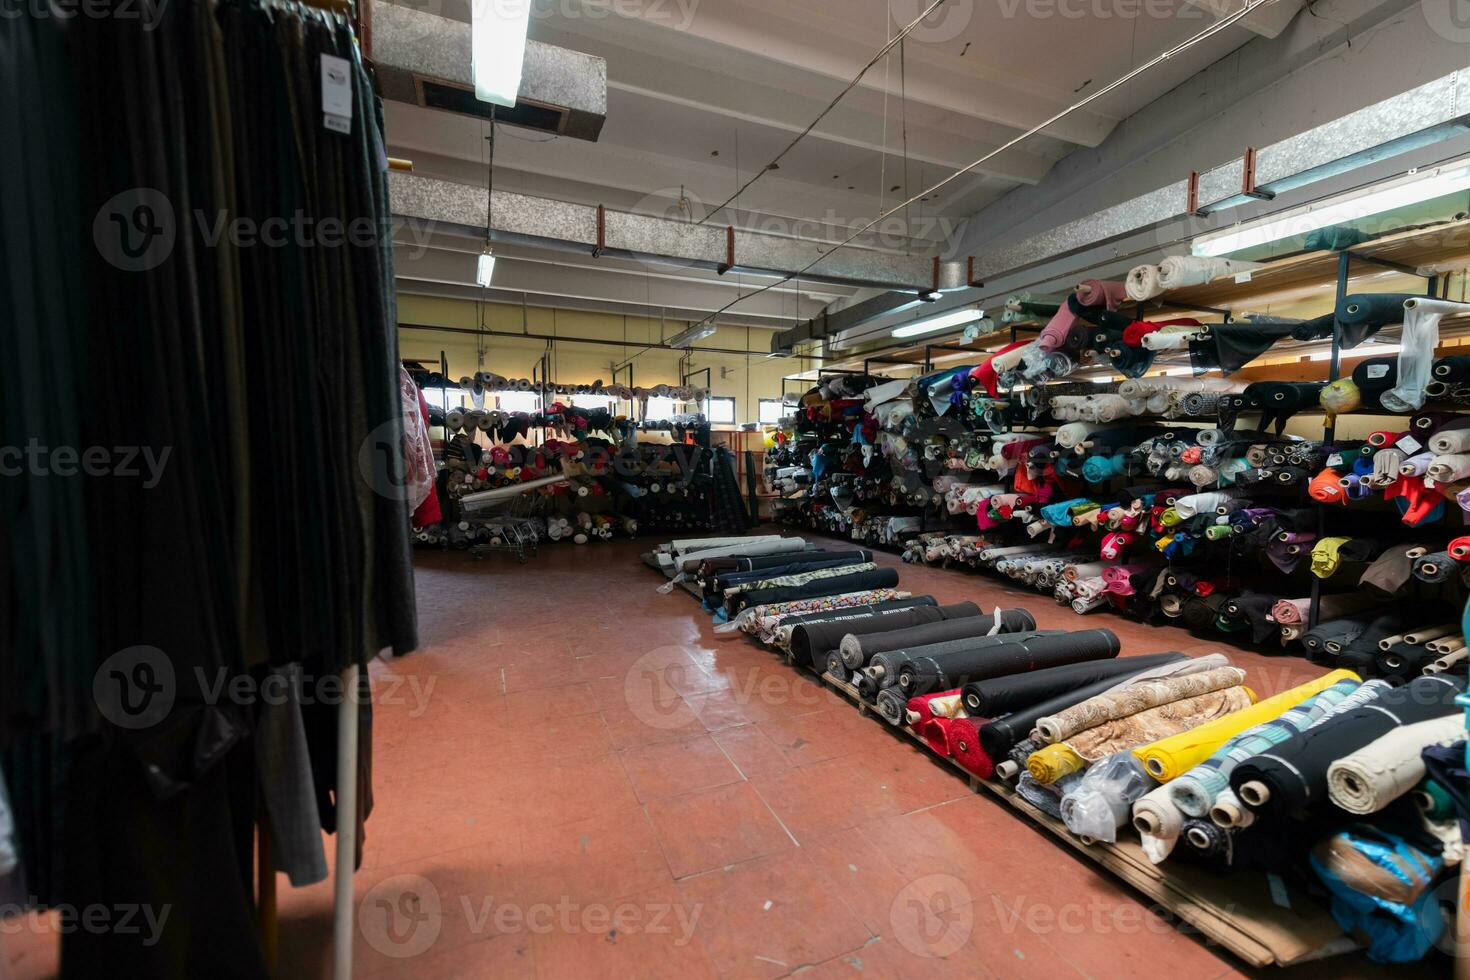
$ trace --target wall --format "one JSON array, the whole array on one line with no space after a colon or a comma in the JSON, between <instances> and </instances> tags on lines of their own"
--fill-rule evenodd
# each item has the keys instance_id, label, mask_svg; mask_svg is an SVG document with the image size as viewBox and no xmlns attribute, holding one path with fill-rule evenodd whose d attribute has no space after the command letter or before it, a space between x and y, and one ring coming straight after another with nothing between
<instances>
[{"instance_id":1,"label":"wall","mask_svg":"<svg viewBox=\"0 0 1470 980\"><path fill-rule=\"evenodd\" d=\"M574 310L483 304L484 327L490 330L549 335L557 340L474 335L410 328L404 323L478 330L481 304L462 300L401 294L398 298L401 356L437 365L441 351L445 354L452 379L486 370L508 377L529 377L549 345L553 360L551 381L564 384L612 383L612 366L632 359L634 385L679 384L681 359L687 357L686 372L711 368L711 389L714 396L736 398L736 421L756 421L759 398L780 398L782 377L817 366L807 358L767 358L771 331L744 327L724 327L695 346L751 352L724 354L646 348L649 344L687 328L688 323ZM579 338L618 342L614 344L578 343ZM627 384L627 371L622 371L618 379ZM704 385L703 374L690 383Z\"/></svg>"},{"instance_id":2,"label":"wall","mask_svg":"<svg viewBox=\"0 0 1470 980\"><path fill-rule=\"evenodd\" d=\"M1255 38L1120 123L1100 146L1075 150L1055 166L1039 184L1015 190L968 220L955 255L976 254L1035 234L1239 157L1246 147L1267 145L1463 68L1470 59L1470 29L1457 30L1451 12L1457 0L1320 0L1302 11L1277 39Z\"/></svg>"}]
</instances>

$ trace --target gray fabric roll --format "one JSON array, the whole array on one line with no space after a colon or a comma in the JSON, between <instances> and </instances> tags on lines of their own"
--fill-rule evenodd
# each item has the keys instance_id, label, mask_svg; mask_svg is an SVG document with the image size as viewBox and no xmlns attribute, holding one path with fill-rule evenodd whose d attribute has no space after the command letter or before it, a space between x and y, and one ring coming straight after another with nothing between
<instances>
[{"instance_id":1,"label":"gray fabric roll","mask_svg":"<svg viewBox=\"0 0 1470 980\"><path fill-rule=\"evenodd\" d=\"M916 647L959 639L987 636L1002 632L1016 632L1035 628L1035 621L1029 612L1022 609L996 610L994 614L945 620L908 628L861 635L848 635L843 638L839 647L845 663L854 669L870 662L875 654L907 647Z\"/></svg>"},{"instance_id":2,"label":"gray fabric roll","mask_svg":"<svg viewBox=\"0 0 1470 980\"><path fill-rule=\"evenodd\" d=\"M907 702L896 686L879 691L876 702L879 714L890 724L899 727L905 725Z\"/></svg>"}]
</instances>

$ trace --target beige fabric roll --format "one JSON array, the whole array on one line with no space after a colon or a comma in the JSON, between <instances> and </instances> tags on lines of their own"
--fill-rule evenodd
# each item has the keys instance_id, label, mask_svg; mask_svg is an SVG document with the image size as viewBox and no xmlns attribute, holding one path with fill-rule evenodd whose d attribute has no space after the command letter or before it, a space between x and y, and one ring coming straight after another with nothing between
<instances>
[{"instance_id":1,"label":"beige fabric roll","mask_svg":"<svg viewBox=\"0 0 1470 980\"><path fill-rule=\"evenodd\" d=\"M1353 753L1333 762L1327 772L1329 796L1334 803L1351 813L1364 814L1377 812L1413 788L1424 778L1425 770L1421 756L1422 749L1432 745L1447 745L1466 738L1464 713L1458 712L1450 716L1396 728Z\"/></svg>"},{"instance_id":2,"label":"beige fabric roll","mask_svg":"<svg viewBox=\"0 0 1470 980\"><path fill-rule=\"evenodd\" d=\"M1126 717L1109 721L1071 736L1064 741L1085 761L1094 762L1109 755L1141 746L1178 734L1250 706L1253 702L1250 692L1244 686L1236 686L1164 704Z\"/></svg>"},{"instance_id":3,"label":"beige fabric roll","mask_svg":"<svg viewBox=\"0 0 1470 980\"><path fill-rule=\"evenodd\" d=\"M1163 705L1237 686L1244 681L1245 671L1228 665L1201 672L1150 680L1096 696L1056 714L1039 719L1036 728L1045 742L1052 743L1064 740L1077 733Z\"/></svg>"}]
</instances>

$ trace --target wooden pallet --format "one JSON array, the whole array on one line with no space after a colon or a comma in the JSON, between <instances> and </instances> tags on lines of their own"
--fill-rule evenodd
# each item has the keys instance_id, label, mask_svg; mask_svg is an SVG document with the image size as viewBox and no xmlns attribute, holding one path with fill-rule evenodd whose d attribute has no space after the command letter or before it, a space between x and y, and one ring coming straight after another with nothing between
<instances>
[{"instance_id":1,"label":"wooden pallet","mask_svg":"<svg viewBox=\"0 0 1470 980\"><path fill-rule=\"evenodd\" d=\"M1359 945L1344 933L1321 903L1280 879L1253 873L1216 875L1203 868L1181 863L1153 865L1136 841L1122 840L1115 844L1085 844L1060 821L1026 801L1005 781L980 779L951 759L942 760L966 778L972 790L985 792L1016 809L1083 856L1104 867L1200 933L1254 966L1288 966L1356 950ZM821 682L853 702L860 711L894 733L927 745L917 733L888 724L852 685L823 672ZM785 654L786 661L796 667L792 656Z\"/></svg>"}]
</instances>

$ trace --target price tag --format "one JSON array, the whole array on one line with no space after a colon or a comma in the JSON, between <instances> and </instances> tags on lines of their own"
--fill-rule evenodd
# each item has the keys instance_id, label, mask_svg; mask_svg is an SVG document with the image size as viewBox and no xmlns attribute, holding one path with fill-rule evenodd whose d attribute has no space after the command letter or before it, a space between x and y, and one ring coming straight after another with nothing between
<instances>
[{"instance_id":1,"label":"price tag","mask_svg":"<svg viewBox=\"0 0 1470 980\"><path fill-rule=\"evenodd\" d=\"M1391 366L1384 364L1370 364L1366 366L1365 374L1368 379L1380 379L1387 376Z\"/></svg>"},{"instance_id":2,"label":"price tag","mask_svg":"<svg viewBox=\"0 0 1470 980\"><path fill-rule=\"evenodd\" d=\"M1335 469L1340 468L1344 462L1342 455L1339 453L1333 453L1326 461L1326 466Z\"/></svg>"},{"instance_id":3,"label":"price tag","mask_svg":"<svg viewBox=\"0 0 1470 980\"><path fill-rule=\"evenodd\" d=\"M1234 281L1237 284L1242 284L1249 283L1252 279L1252 274L1249 270L1235 274Z\"/></svg>"},{"instance_id":4,"label":"price tag","mask_svg":"<svg viewBox=\"0 0 1470 980\"><path fill-rule=\"evenodd\" d=\"M1401 450L1406 457L1414 455L1422 451L1422 446L1416 439L1409 435L1405 435L1396 442L1394 448Z\"/></svg>"},{"instance_id":5,"label":"price tag","mask_svg":"<svg viewBox=\"0 0 1470 980\"><path fill-rule=\"evenodd\" d=\"M353 103L351 64L345 59L323 53L321 57L322 107L324 127L330 131L350 135Z\"/></svg>"}]
</instances>

